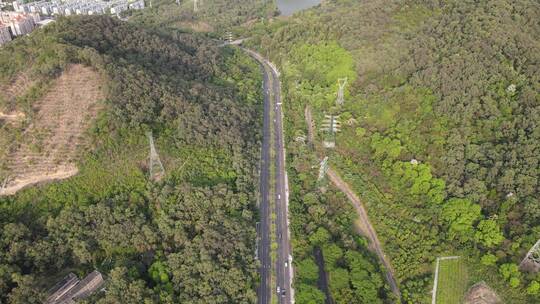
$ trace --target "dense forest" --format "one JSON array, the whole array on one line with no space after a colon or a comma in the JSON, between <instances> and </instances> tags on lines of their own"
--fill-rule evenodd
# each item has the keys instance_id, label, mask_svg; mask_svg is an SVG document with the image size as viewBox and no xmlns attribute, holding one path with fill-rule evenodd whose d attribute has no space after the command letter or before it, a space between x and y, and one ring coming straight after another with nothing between
<instances>
[{"instance_id":1,"label":"dense forest","mask_svg":"<svg viewBox=\"0 0 540 304\"><path fill-rule=\"evenodd\" d=\"M69 179L22 190L14 196L0 198L0 303L42 303L48 288L70 271L82 276L97 268L107 277L106 293L97 293L88 303L252 303L256 301L257 266L254 258L255 242L257 161L259 152L261 104L260 88L261 76L257 65L238 50L222 48L209 39L179 31L160 32L105 16L59 18L55 23L0 48L0 84L8 84L22 72L31 75L33 85L46 90L46 85L72 63L87 65L98 71L107 82L106 105L86 135L89 145L78 161L79 174ZM154 182L148 179L148 145L146 131L152 131L166 174L162 181ZM32 113L31 105L41 94L39 90L32 94L25 94L10 104L1 105ZM0 125L3 134L17 132L14 126Z\"/></svg>"},{"instance_id":2,"label":"dense forest","mask_svg":"<svg viewBox=\"0 0 540 304\"><path fill-rule=\"evenodd\" d=\"M336 149L327 151L331 163L354 188L364 202L396 273L404 301L408 303L428 303L433 282L434 260L440 256L459 255L467 262L467 286L485 280L506 303L535 303L540 301L540 276L517 271L518 264L538 238L540 198L539 194L540 108L540 29L538 23L540 8L535 1L411 1L399 2L339 0L325 1L322 6L299 13L289 19L252 27L253 38L248 42L250 46L264 50L281 69L289 146L297 145L292 141L300 134L305 134L304 109L307 104L313 108L318 129L326 113L339 115L343 127L336 137ZM343 107L336 106L337 80L348 77ZM314 169L297 167L288 171L293 175L305 176ZM304 246L294 241L293 252L301 258ZM337 295L333 301L346 303L347 295ZM292 152L287 157L294 163L300 157ZM317 230L309 230L306 237L314 237ZM304 198L303 202L308 207L312 199ZM325 136L319 131L319 140Z\"/></svg>"},{"instance_id":3,"label":"dense forest","mask_svg":"<svg viewBox=\"0 0 540 304\"><path fill-rule=\"evenodd\" d=\"M258 265L254 261L258 146L260 139L260 72L255 64L238 50L223 48L207 37L222 37L227 30L251 38L246 45L268 55L281 71L286 132L295 297L296 303L394 303L394 299L376 257L368 249L368 241L360 235L356 215L346 197L325 180L317 181L319 158L312 146L297 139L308 134L304 116L306 105L313 109L318 143L329 135L320 130L325 114L339 115L342 130L335 136L336 148L324 150L332 166L362 199L394 270L404 303L430 303L436 257L460 256L466 269L462 278L467 288L483 280L507 303L540 303L540 275L519 271L518 266L540 232L540 41L540 8L536 1L437 1L332 0L288 18L272 18L276 11L272 1L200 1L198 13L193 11L193 1L155 1L145 10L129 13L129 23L106 17L68 17L0 48L0 88L22 73L32 75L32 88L12 102L0 101L2 107L21 110L32 117L32 103L46 92L47 84L71 64L84 64L98 71L107 82L107 104L86 136L90 144L78 160L79 174L67 180L25 189L12 197L0 197L0 303L41 303L48 287L70 271L81 276L97 268L107 277L107 293L96 294L88 303L255 303ZM161 182L149 182L147 131L152 131L167 174ZM0 161L9 144L21 138L22 128L0 122ZM338 79L347 77L343 106L336 106ZM206 37L192 32L207 32Z\"/></svg>"},{"instance_id":4,"label":"dense forest","mask_svg":"<svg viewBox=\"0 0 540 304\"><path fill-rule=\"evenodd\" d=\"M295 270L295 303L392 303L391 293L381 274L377 259L368 249L367 240L361 236L356 222L357 216L345 195L329 185L326 180L317 181L318 170L313 168L318 162L317 155L303 142L291 142L288 146L289 160L288 168L291 191L290 206L291 227Z\"/></svg>"}]
</instances>

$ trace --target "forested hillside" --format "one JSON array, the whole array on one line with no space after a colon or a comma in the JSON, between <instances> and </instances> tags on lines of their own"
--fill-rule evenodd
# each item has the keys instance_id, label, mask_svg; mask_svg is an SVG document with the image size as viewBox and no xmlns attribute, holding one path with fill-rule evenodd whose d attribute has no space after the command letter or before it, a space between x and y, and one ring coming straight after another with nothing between
<instances>
[{"instance_id":1,"label":"forested hillside","mask_svg":"<svg viewBox=\"0 0 540 304\"><path fill-rule=\"evenodd\" d=\"M98 71L106 84L106 102L95 123L84 135L89 143L78 160L79 174L67 180L25 189L10 197L0 197L0 303L42 303L47 289L68 272L84 276L96 268L107 277L106 293L96 294L88 303L252 303L256 301L255 232L258 146L261 114L260 73L257 66L239 51L217 47L216 43L201 37L176 31L158 32L103 16L61 18L55 23L0 48L0 86L12 84L22 72L29 77L27 92L12 100L3 100L0 106L25 113L30 119L33 114L32 103L47 92L48 84L72 64L81 64ZM165 168L165 177L159 181L149 180L147 131L152 131L158 152ZM10 145L15 144L29 123L10 124L0 121L1 134L11 138Z\"/></svg>"},{"instance_id":2,"label":"forested hillside","mask_svg":"<svg viewBox=\"0 0 540 304\"><path fill-rule=\"evenodd\" d=\"M467 287L483 279L508 303L535 303L540 301L540 276L517 271L517 266L538 237L540 226L540 196L539 192L540 158L540 56L540 8L535 1L408 1L402 2L339 0L327 2L321 7L300 13L287 20L255 27L249 45L269 52L271 60L279 64L282 74L290 144L300 134L307 134L303 111L306 105L313 107L317 128L321 127L324 114L339 114L343 126L336 139L336 149L328 151L330 162L354 188L365 204L373 223L396 272L404 301L408 303L428 303L433 282L434 261L437 256L460 255L467 264ZM338 78L348 77L343 108L335 105ZM313 168L296 166L290 169L292 176L306 176ZM294 163L298 157L292 152L289 159ZM311 238L317 232L311 229L306 237ZM335 303L349 303L344 296ZM319 130L319 140L326 136Z\"/></svg>"}]
</instances>

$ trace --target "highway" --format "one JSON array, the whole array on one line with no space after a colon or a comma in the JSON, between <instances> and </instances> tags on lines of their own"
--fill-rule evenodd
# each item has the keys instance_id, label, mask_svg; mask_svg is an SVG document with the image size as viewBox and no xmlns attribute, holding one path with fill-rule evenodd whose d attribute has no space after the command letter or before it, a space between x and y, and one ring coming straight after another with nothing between
<instances>
[{"instance_id":1,"label":"highway","mask_svg":"<svg viewBox=\"0 0 540 304\"><path fill-rule=\"evenodd\" d=\"M260 268L261 281L258 291L258 304L269 304L272 296L278 299L278 303L288 304L294 302L294 294L292 288L292 261L288 215L288 182L285 167L285 151L283 135L283 114L281 110L281 89L278 72L274 65L259 54L250 50L243 49L259 63L263 72L264 107L263 130L263 141L261 154L260 187L260 223L258 227L258 238L259 242L258 255L261 263ZM274 238L278 244L276 260L272 263L270 256L271 246L271 225L270 198L275 201L275 231ZM272 161L275 166L273 197L270 197L272 187L270 172ZM275 286L270 286L272 265L276 271L276 282ZM272 138L275 153L271 153ZM274 112L272 121L270 111ZM279 286L280 294L276 293Z\"/></svg>"},{"instance_id":2,"label":"highway","mask_svg":"<svg viewBox=\"0 0 540 304\"><path fill-rule=\"evenodd\" d=\"M271 289L270 282L271 278L270 237L270 208L269 204L270 194L270 168L271 164L270 153L271 127L270 115L271 107L270 95L267 93L270 79L268 73L263 73L264 108L263 115L263 139L261 151L260 170L260 180L259 184L260 196L259 202L260 216L260 220L257 233L258 243L258 251L257 255L260 262L260 284L257 291L258 297L258 302L263 304L270 303ZM261 62L261 69L265 71L264 65Z\"/></svg>"},{"instance_id":3,"label":"highway","mask_svg":"<svg viewBox=\"0 0 540 304\"><path fill-rule=\"evenodd\" d=\"M274 66L269 64L273 78L273 93L274 101L273 105L274 111L274 142L276 154L275 163L275 171L276 227L276 233L278 236L278 252L276 265L277 273L277 284L282 291L282 293L278 302L287 304L292 302L292 257L290 247L290 234L288 226L288 184L285 165L285 149L283 135L283 119L281 95L281 87L278 73Z\"/></svg>"}]
</instances>

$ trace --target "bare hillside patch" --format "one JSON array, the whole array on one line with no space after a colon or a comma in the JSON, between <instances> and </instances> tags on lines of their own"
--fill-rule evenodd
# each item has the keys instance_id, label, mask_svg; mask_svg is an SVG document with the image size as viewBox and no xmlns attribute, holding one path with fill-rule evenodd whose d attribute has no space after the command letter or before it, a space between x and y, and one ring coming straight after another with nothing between
<instances>
[{"instance_id":1,"label":"bare hillside patch","mask_svg":"<svg viewBox=\"0 0 540 304\"><path fill-rule=\"evenodd\" d=\"M500 299L496 293L488 286L484 282L480 282L471 287L467 294L465 298L464 304L497 304L502 303Z\"/></svg>"},{"instance_id":2,"label":"bare hillside patch","mask_svg":"<svg viewBox=\"0 0 540 304\"><path fill-rule=\"evenodd\" d=\"M3 166L8 173L8 178L0 189L0 195L9 195L29 185L50 180L66 178L77 173L75 162L78 149L84 142L81 136L97 113L99 108L98 101L104 98L101 80L99 74L90 68L79 65L72 65L57 79L51 83L50 88L44 97L34 103L35 114L29 126L24 132L24 139L11 149Z\"/></svg>"},{"instance_id":3,"label":"bare hillside patch","mask_svg":"<svg viewBox=\"0 0 540 304\"><path fill-rule=\"evenodd\" d=\"M13 103L14 99L19 96L23 95L35 82L28 77L26 73L21 73L9 84L0 86L0 99L9 104Z\"/></svg>"},{"instance_id":4,"label":"bare hillside patch","mask_svg":"<svg viewBox=\"0 0 540 304\"><path fill-rule=\"evenodd\" d=\"M178 22L179 27L189 28L196 32L200 32L205 33L213 31L214 29L211 25L205 22L201 21L198 21L194 22Z\"/></svg>"}]
</instances>

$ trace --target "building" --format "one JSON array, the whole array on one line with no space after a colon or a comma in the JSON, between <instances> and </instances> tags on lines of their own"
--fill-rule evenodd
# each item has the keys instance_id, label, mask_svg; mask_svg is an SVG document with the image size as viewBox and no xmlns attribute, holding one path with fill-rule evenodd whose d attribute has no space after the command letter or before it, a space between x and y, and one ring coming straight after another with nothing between
<instances>
[{"instance_id":1,"label":"building","mask_svg":"<svg viewBox=\"0 0 540 304\"><path fill-rule=\"evenodd\" d=\"M119 2L115 4L110 8L110 9L111 14L118 14L124 11L128 10L128 6L127 2Z\"/></svg>"},{"instance_id":2,"label":"building","mask_svg":"<svg viewBox=\"0 0 540 304\"><path fill-rule=\"evenodd\" d=\"M0 24L0 46L12 40L11 33L9 27L5 25Z\"/></svg>"},{"instance_id":3,"label":"building","mask_svg":"<svg viewBox=\"0 0 540 304\"><path fill-rule=\"evenodd\" d=\"M108 1L100 0L66 0L62 1L58 0L44 0L28 3L24 3L23 0L18 0L13 3L14 10L20 14L35 13L49 16L60 15L96 15L109 13L113 15L117 15L120 13L129 9L134 10L139 10L145 8L144 0L112 0ZM36 23L39 21L33 21Z\"/></svg>"},{"instance_id":4,"label":"building","mask_svg":"<svg viewBox=\"0 0 540 304\"><path fill-rule=\"evenodd\" d=\"M56 284L49 290L49 295L44 304L71 304L76 303L77 300L84 299L100 289L104 282L102 274L98 271L94 271L80 281L75 274L71 273L69 274Z\"/></svg>"},{"instance_id":5,"label":"building","mask_svg":"<svg viewBox=\"0 0 540 304\"><path fill-rule=\"evenodd\" d=\"M54 22L56 21L52 19L45 19L40 21L36 24L36 25L40 27L42 27Z\"/></svg>"},{"instance_id":6,"label":"building","mask_svg":"<svg viewBox=\"0 0 540 304\"><path fill-rule=\"evenodd\" d=\"M144 0L137 0L139 1L135 1L129 4L129 9L136 10L144 9L145 7L145 5Z\"/></svg>"},{"instance_id":7,"label":"building","mask_svg":"<svg viewBox=\"0 0 540 304\"><path fill-rule=\"evenodd\" d=\"M36 21L40 21L40 18L38 14L21 13L11 12L0 12L0 26L7 27L9 28L12 37L25 35L29 33L34 29L36 25ZM3 34L5 37L5 29Z\"/></svg>"},{"instance_id":8,"label":"building","mask_svg":"<svg viewBox=\"0 0 540 304\"><path fill-rule=\"evenodd\" d=\"M9 23L9 27L10 27L13 35L16 36L21 36L29 33L34 29L35 25L32 17L28 16L18 16L10 21Z\"/></svg>"}]
</instances>

